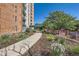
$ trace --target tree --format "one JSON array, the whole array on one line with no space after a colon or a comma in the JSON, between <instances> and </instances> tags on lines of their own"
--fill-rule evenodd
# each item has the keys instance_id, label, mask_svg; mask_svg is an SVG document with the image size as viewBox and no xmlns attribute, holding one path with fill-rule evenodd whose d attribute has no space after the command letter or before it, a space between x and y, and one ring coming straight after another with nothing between
<instances>
[{"instance_id":1,"label":"tree","mask_svg":"<svg viewBox=\"0 0 79 59\"><path fill-rule=\"evenodd\" d=\"M42 30L43 30L43 24L42 23L38 23L36 24L35 25L35 29Z\"/></svg>"},{"instance_id":2,"label":"tree","mask_svg":"<svg viewBox=\"0 0 79 59\"><path fill-rule=\"evenodd\" d=\"M75 20L76 22L76 31L79 31L79 20Z\"/></svg>"},{"instance_id":3,"label":"tree","mask_svg":"<svg viewBox=\"0 0 79 59\"><path fill-rule=\"evenodd\" d=\"M57 30L64 29L71 30L75 30L76 28L75 24L76 26L75 17L72 16L63 12L64 11L56 11L54 12L49 13L49 15L50 16L46 17L46 21L44 23L44 27L50 29Z\"/></svg>"}]
</instances>

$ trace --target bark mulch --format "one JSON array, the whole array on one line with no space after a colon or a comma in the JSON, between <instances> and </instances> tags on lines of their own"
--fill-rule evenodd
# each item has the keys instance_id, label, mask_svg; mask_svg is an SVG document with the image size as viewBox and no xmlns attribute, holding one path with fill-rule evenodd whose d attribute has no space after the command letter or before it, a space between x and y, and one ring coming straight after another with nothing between
<instances>
[{"instance_id":1,"label":"bark mulch","mask_svg":"<svg viewBox=\"0 0 79 59\"><path fill-rule=\"evenodd\" d=\"M49 42L46 38L45 34L43 34L39 41L34 45L30 48L28 52L29 52L29 55L34 56L49 56L50 54L50 52L49 45L50 47ZM26 55L28 54L23 54Z\"/></svg>"}]
</instances>

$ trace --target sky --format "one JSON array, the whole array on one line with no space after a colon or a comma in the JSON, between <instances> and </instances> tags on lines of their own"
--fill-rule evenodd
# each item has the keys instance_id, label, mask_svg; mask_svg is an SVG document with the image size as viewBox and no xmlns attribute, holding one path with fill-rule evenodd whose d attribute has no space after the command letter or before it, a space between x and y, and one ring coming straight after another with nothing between
<instances>
[{"instance_id":1,"label":"sky","mask_svg":"<svg viewBox=\"0 0 79 59\"><path fill-rule=\"evenodd\" d=\"M46 19L47 15L48 17L49 12L60 11L64 11L66 13L71 15L72 16L76 17L77 21L79 18L79 3L35 3L34 6L34 16L35 24L38 23L43 23Z\"/></svg>"}]
</instances>

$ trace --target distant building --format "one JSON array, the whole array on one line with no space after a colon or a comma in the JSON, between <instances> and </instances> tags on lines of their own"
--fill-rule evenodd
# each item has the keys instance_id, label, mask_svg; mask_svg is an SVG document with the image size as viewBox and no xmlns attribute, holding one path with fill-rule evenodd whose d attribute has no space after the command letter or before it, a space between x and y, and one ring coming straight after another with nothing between
<instances>
[{"instance_id":1,"label":"distant building","mask_svg":"<svg viewBox=\"0 0 79 59\"><path fill-rule=\"evenodd\" d=\"M26 5L26 27L28 28L34 26L34 4L32 3L29 4L28 2Z\"/></svg>"},{"instance_id":2,"label":"distant building","mask_svg":"<svg viewBox=\"0 0 79 59\"><path fill-rule=\"evenodd\" d=\"M23 4L21 3L16 4L16 3L12 3L12 4L6 4L6 3L3 4L4 3L0 4L0 34L6 34L6 33L18 33L18 32L22 32L25 29L23 28L23 24L24 22L23 22L23 12L22 11L23 11ZM33 7L30 6L28 5L32 5L33 6L33 4L29 4L29 3L28 4L26 3L26 11L27 11L27 8L28 8L28 10L30 10L30 11L26 12L25 25L27 29L30 25L34 25L34 17L33 18L34 14L33 13L34 13L34 9L33 9L33 12L32 9ZM29 6L29 9L28 6ZM28 14L28 15L27 14ZM28 21L28 22L27 22ZM28 24L27 24L28 23Z\"/></svg>"}]
</instances>

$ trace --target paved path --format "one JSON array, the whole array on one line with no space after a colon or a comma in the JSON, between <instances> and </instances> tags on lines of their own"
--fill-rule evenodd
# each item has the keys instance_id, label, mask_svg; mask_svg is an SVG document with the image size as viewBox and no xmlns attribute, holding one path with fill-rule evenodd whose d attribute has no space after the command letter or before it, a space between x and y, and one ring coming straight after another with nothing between
<instances>
[{"instance_id":1,"label":"paved path","mask_svg":"<svg viewBox=\"0 0 79 59\"><path fill-rule=\"evenodd\" d=\"M5 48L1 49L0 50L0 56L21 56L23 54L30 48L41 38L42 34L43 33L35 33L35 34L26 39L11 45Z\"/></svg>"}]
</instances>

